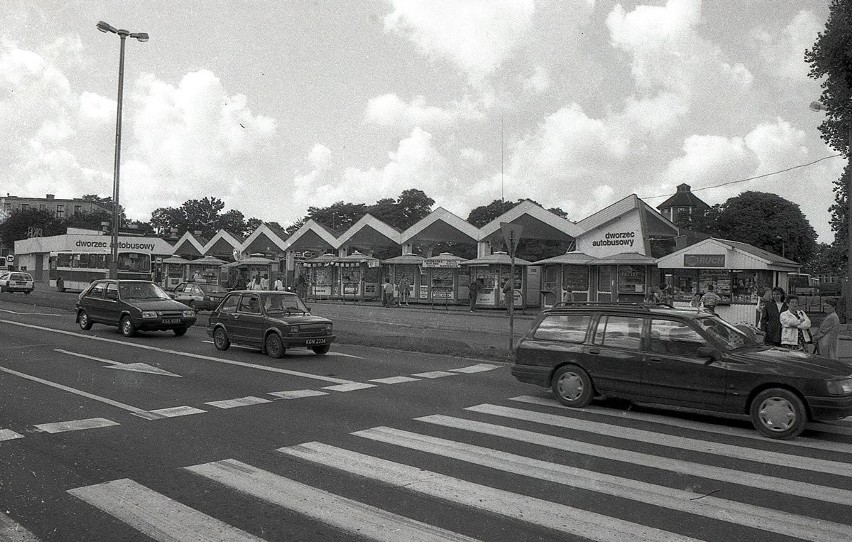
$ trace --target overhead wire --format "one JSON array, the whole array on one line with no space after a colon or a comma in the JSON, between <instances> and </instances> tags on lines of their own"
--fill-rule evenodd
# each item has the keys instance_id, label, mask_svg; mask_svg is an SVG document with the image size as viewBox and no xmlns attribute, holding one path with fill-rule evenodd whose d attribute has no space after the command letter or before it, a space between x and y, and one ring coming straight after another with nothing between
<instances>
[{"instance_id":1,"label":"overhead wire","mask_svg":"<svg viewBox=\"0 0 852 542\"><path fill-rule=\"evenodd\" d=\"M777 171L756 176L727 182L711 186L696 188L692 188L691 191L694 192L716 188L763 178L810 166L825 160L842 156L842 152L836 154L827 156L805 164L801 164ZM641 199L653 199L658 198L671 197L670 193L664 195L650 196L640 196Z\"/></svg>"}]
</instances>

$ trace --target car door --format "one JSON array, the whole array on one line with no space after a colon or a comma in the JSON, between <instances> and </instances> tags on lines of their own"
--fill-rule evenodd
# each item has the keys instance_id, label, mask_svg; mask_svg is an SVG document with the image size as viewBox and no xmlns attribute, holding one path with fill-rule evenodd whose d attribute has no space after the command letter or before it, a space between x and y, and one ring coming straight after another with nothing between
<instances>
[{"instance_id":1,"label":"car door","mask_svg":"<svg viewBox=\"0 0 852 542\"><path fill-rule=\"evenodd\" d=\"M185 303L189 300L186 299L185 290L188 285L185 283L179 283L174 289L172 293L172 297L177 301Z\"/></svg>"},{"instance_id":2,"label":"car door","mask_svg":"<svg viewBox=\"0 0 852 542\"><path fill-rule=\"evenodd\" d=\"M104 298L104 293L106 289L106 283L102 282L98 282L92 287L80 301L80 305L87 313L90 321L95 322L104 322L105 318L105 306L106 302Z\"/></svg>"},{"instance_id":3,"label":"car door","mask_svg":"<svg viewBox=\"0 0 852 542\"><path fill-rule=\"evenodd\" d=\"M702 334L686 321L662 317L655 317L650 319L648 348L643 365L642 381L644 394L666 403L694 407L721 405L725 397L726 372L723 361L712 361L705 356L698 356L698 348L711 346Z\"/></svg>"},{"instance_id":4,"label":"car door","mask_svg":"<svg viewBox=\"0 0 852 542\"><path fill-rule=\"evenodd\" d=\"M591 345L586 351L587 366L593 367L592 376L596 389L603 394L612 393L622 397L632 397L640 392L642 376L642 365L644 354L642 350L642 329L645 321L642 316L630 315L602 314L599 318Z\"/></svg>"},{"instance_id":5,"label":"car door","mask_svg":"<svg viewBox=\"0 0 852 542\"><path fill-rule=\"evenodd\" d=\"M121 314L121 302L119 298L118 283L115 281L108 281L106 284L106 288L104 298L102 317L102 322L112 325L118 326Z\"/></svg>"},{"instance_id":6,"label":"car door","mask_svg":"<svg viewBox=\"0 0 852 542\"><path fill-rule=\"evenodd\" d=\"M264 318L261 312L260 303L260 296L256 293L244 293L241 298L238 309L233 318L234 334L239 338L238 342L245 344L261 346L263 338L263 332L265 331Z\"/></svg>"}]
</instances>

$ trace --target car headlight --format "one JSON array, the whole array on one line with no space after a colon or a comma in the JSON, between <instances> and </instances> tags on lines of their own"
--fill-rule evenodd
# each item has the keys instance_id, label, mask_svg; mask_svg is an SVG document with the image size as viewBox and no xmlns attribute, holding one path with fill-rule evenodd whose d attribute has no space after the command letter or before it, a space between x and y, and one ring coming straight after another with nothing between
<instances>
[{"instance_id":1,"label":"car headlight","mask_svg":"<svg viewBox=\"0 0 852 542\"><path fill-rule=\"evenodd\" d=\"M828 391L829 395L839 396L848 395L852 395L852 378L847 378L847 379L831 381L828 382Z\"/></svg>"},{"instance_id":2,"label":"car headlight","mask_svg":"<svg viewBox=\"0 0 852 542\"><path fill-rule=\"evenodd\" d=\"M192 310L184 310L182 313L183 317L191 317L195 316L195 312Z\"/></svg>"},{"instance_id":3,"label":"car headlight","mask_svg":"<svg viewBox=\"0 0 852 542\"><path fill-rule=\"evenodd\" d=\"M156 311L143 311L142 314L142 318L145 319L154 319L158 318L158 315Z\"/></svg>"}]
</instances>

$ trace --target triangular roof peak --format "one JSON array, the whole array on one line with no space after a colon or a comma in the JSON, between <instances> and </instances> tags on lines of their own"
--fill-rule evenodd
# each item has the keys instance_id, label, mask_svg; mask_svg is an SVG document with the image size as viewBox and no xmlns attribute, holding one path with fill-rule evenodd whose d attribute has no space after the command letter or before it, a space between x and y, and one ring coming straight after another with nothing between
<instances>
[{"instance_id":1,"label":"triangular roof peak","mask_svg":"<svg viewBox=\"0 0 852 542\"><path fill-rule=\"evenodd\" d=\"M333 249L338 249L340 245L337 238L331 229L319 223L313 219L308 219L303 225L289 236L285 245L285 249L290 249L306 236L312 233L319 238L323 242Z\"/></svg>"},{"instance_id":2,"label":"triangular roof peak","mask_svg":"<svg viewBox=\"0 0 852 542\"><path fill-rule=\"evenodd\" d=\"M479 237L479 231L476 227L457 215L447 210L442 207L438 207L422 219L401 233L400 237L401 243L406 243L414 239L434 225L440 222L460 233L462 238L467 237L471 243L475 243Z\"/></svg>"},{"instance_id":3,"label":"triangular roof peak","mask_svg":"<svg viewBox=\"0 0 852 542\"><path fill-rule=\"evenodd\" d=\"M199 255L204 255L204 244L199 241L193 233L186 231L181 237L173 246L173 254L177 254L180 247L186 243L187 243L198 251Z\"/></svg>"},{"instance_id":4,"label":"triangular roof peak","mask_svg":"<svg viewBox=\"0 0 852 542\"><path fill-rule=\"evenodd\" d=\"M242 251L247 250L260 235L264 235L274 243L283 252L286 248L286 240L281 238L280 231L277 231L266 224L263 223L244 240L240 247Z\"/></svg>"},{"instance_id":5,"label":"triangular roof peak","mask_svg":"<svg viewBox=\"0 0 852 542\"><path fill-rule=\"evenodd\" d=\"M400 244L400 231L393 227L369 214L365 214L342 234L337 239L338 247L344 246L356 236L360 232L368 228L370 228L381 235L385 237L394 244Z\"/></svg>"},{"instance_id":6,"label":"triangular roof peak","mask_svg":"<svg viewBox=\"0 0 852 542\"><path fill-rule=\"evenodd\" d=\"M484 226L479 231L479 240L485 240L496 235L501 235L500 222L525 222L525 217L533 219L545 227L557 231L567 237L575 238L584 231L575 223L560 217L529 200L525 200Z\"/></svg>"}]
</instances>

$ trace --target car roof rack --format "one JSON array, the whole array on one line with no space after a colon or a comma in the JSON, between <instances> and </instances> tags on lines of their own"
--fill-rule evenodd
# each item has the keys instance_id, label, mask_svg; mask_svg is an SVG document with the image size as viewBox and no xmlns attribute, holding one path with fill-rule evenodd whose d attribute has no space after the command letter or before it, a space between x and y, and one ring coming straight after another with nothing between
<instances>
[{"instance_id":1,"label":"car roof rack","mask_svg":"<svg viewBox=\"0 0 852 542\"><path fill-rule=\"evenodd\" d=\"M635 309L647 312L654 308L667 309L673 308L671 305L648 302L623 302L601 301L568 301L555 303L551 308L580 308L584 307L599 308Z\"/></svg>"}]
</instances>

